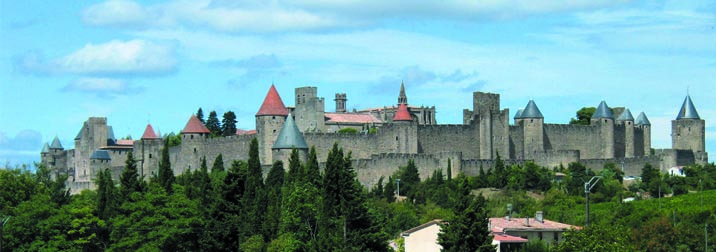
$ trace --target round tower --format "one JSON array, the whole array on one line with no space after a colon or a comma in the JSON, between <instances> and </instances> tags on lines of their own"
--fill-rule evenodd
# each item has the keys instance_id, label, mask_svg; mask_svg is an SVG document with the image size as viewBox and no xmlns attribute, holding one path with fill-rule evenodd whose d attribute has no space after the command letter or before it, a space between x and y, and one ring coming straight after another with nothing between
<instances>
[{"instance_id":1,"label":"round tower","mask_svg":"<svg viewBox=\"0 0 716 252\"><path fill-rule=\"evenodd\" d=\"M256 115L256 122L257 138L259 145L259 155L262 164L268 165L272 164L272 147L278 137L279 133L283 126L289 113L274 85L272 84L259 110Z\"/></svg>"},{"instance_id":2,"label":"round tower","mask_svg":"<svg viewBox=\"0 0 716 252\"><path fill-rule=\"evenodd\" d=\"M607 105L605 101L601 101L591 119L591 125L599 127L600 135L600 148L602 153L600 158L615 158L615 148L614 125L615 127L614 117L610 109Z\"/></svg>"},{"instance_id":3,"label":"round tower","mask_svg":"<svg viewBox=\"0 0 716 252\"><path fill-rule=\"evenodd\" d=\"M293 116L289 114L275 142L272 147L272 155L273 161L281 160L284 165L284 169L287 170L290 166L289 159L294 148L299 151L299 159L302 163L306 162L308 154L308 146L303 136L295 122Z\"/></svg>"},{"instance_id":4,"label":"round tower","mask_svg":"<svg viewBox=\"0 0 716 252\"><path fill-rule=\"evenodd\" d=\"M644 112L641 112L637 118L635 122L635 125L642 130L643 144L643 156L647 156L651 155L651 126L650 122Z\"/></svg>"},{"instance_id":5,"label":"round tower","mask_svg":"<svg viewBox=\"0 0 716 252\"><path fill-rule=\"evenodd\" d=\"M534 159L541 153L544 151L544 117L534 101L530 100L523 111L520 114L520 118L524 136L524 157L528 159Z\"/></svg>"},{"instance_id":6,"label":"round tower","mask_svg":"<svg viewBox=\"0 0 716 252\"><path fill-rule=\"evenodd\" d=\"M624 157L635 157L635 150L634 123L634 119L632 114L628 108L625 109L622 113L617 119L616 123L624 128Z\"/></svg>"}]
</instances>

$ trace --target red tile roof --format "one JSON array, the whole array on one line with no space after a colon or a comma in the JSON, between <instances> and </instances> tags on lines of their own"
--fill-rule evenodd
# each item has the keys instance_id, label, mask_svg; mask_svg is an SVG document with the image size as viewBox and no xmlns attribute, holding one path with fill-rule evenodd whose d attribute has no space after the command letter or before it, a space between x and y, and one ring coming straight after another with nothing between
<instances>
[{"instance_id":1,"label":"red tile roof","mask_svg":"<svg viewBox=\"0 0 716 252\"><path fill-rule=\"evenodd\" d=\"M151 124L148 124L146 127L141 139L158 139L158 138Z\"/></svg>"},{"instance_id":2,"label":"red tile roof","mask_svg":"<svg viewBox=\"0 0 716 252\"><path fill-rule=\"evenodd\" d=\"M526 223L526 218L512 218L508 220L504 217L499 217L495 218L490 218L491 230L494 232L521 231L540 231L551 230L555 231L568 229L574 227L579 229L579 227L552 221L543 218L543 222L537 222L534 218L529 218L529 226L525 225Z\"/></svg>"},{"instance_id":3,"label":"red tile roof","mask_svg":"<svg viewBox=\"0 0 716 252\"><path fill-rule=\"evenodd\" d=\"M121 140L116 140L116 144L119 145L133 145L134 140L125 140L119 139Z\"/></svg>"},{"instance_id":4,"label":"red tile roof","mask_svg":"<svg viewBox=\"0 0 716 252\"><path fill-rule=\"evenodd\" d=\"M393 117L393 121L412 121L412 119L409 113L405 104L400 104L397 111L396 112L395 116Z\"/></svg>"},{"instance_id":5,"label":"red tile roof","mask_svg":"<svg viewBox=\"0 0 716 252\"><path fill-rule=\"evenodd\" d=\"M382 121L371 114L344 113L325 113L325 116L327 119L326 123L381 123Z\"/></svg>"},{"instance_id":6,"label":"red tile roof","mask_svg":"<svg viewBox=\"0 0 716 252\"><path fill-rule=\"evenodd\" d=\"M210 133L210 130L204 126L204 125L195 115L191 115L191 116L185 127L182 131L181 133L184 134L209 133Z\"/></svg>"},{"instance_id":7,"label":"red tile roof","mask_svg":"<svg viewBox=\"0 0 716 252\"><path fill-rule=\"evenodd\" d=\"M280 96L277 91L274 85L272 84L259 110L255 116L273 115L286 116L288 115L288 111L282 101Z\"/></svg>"},{"instance_id":8,"label":"red tile roof","mask_svg":"<svg viewBox=\"0 0 716 252\"><path fill-rule=\"evenodd\" d=\"M256 130L247 130L237 129L236 135L247 135L256 134Z\"/></svg>"},{"instance_id":9,"label":"red tile roof","mask_svg":"<svg viewBox=\"0 0 716 252\"><path fill-rule=\"evenodd\" d=\"M499 232L493 232L494 238L493 236L493 240L499 241L501 243L524 243L528 242L528 240L520 237L514 236Z\"/></svg>"}]
</instances>

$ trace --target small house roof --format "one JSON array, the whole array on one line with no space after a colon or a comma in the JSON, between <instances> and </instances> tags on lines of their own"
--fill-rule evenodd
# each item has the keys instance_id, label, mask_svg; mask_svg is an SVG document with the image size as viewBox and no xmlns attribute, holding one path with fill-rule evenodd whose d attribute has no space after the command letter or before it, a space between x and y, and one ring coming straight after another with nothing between
<instances>
[{"instance_id":1,"label":"small house roof","mask_svg":"<svg viewBox=\"0 0 716 252\"><path fill-rule=\"evenodd\" d=\"M51 149L63 149L62 145L58 137L56 135L49 147Z\"/></svg>"},{"instance_id":2,"label":"small house roof","mask_svg":"<svg viewBox=\"0 0 716 252\"><path fill-rule=\"evenodd\" d=\"M527 231L560 231L574 227L571 225L552 221L545 219L541 222L539 222L533 218L515 218L507 219L503 217L496 217L494 218L489 218L493 232ZM527 225L527 219L529 220L529 225Z\"/></svg>"},{"instance_id":3,"label":"small house roof","mask_svg":"<svg viewBox=\"0 0 716 252\"><path fill-rule=\"evenodd\" d=\"M111 160L111 158L108 150L95 150L91 156L90 159L105 160Z\"/></svg>"},{"instance_id":4,"label":"small house roof","mask_svg":"<svg viewBox=\"0 0 716 252\"><path fill-rule=\"evenodd\" d=\"M395 116L393 117L393 121L412 121L412 119L406 105L401 103L398 107L398 109L396 112Z\"/></svg>"},{"instance_id":5,"label":"small house roof","mask_svg":"<svg viewBox=\"0 0 716 252\"><path fill-rule=\"evenodd\" d=\"M211 131L205 126L201 122L196 116L192 114L189 119L185 127L182 131L181 133L184 134L188 134L207 133L211 133Z\"/></svg>"},{"instance_id":6,"label":"small house roof","mask_svg":"<svg viewBox=\"0 0 716 252\"><path fill-rule=\"evenodd\" d=\"M257 112L256 116L262 116L271 115L286 116L289 114L281 98L274 85L272 84L258 112Z\"/></svg>"},{"instance_id":7,"label":"small house roof","mask_svg":"<svg viewBox=\"0 0 716 252\"><path fill-rule=\"evenodd\" d=\"M141 138L139 139L159 139L159 138L156 134L151 124L147 124L147 125L143 134Z\"/></svg>"},{"instance_id":8,"label":"small house roof","mask_svg":"<svg viewBox=\"0 0 716 252\"><path fill-rule=\"evenodd\" d=\"M632 114L628 108L626 108L619 117L619 118L616 119L619 121L634 121L634 118Z\"/></svg>"},{"instance_id":9,"label":"small house roof","mask_svg":"<svg viewBox=\"0 0 716 252\"><path fill-rule=\"evenodd\" d=\"M676 120L683 119L700 119L700 117L690 97L690 96L687 95L677 116Z\"/></svg>"},{"instance_id":10,"label":"small house roof","mask_svg":"<svg viewBox=\"0 0 716 252\"><path fill-rule=\"evenodd\" d=\"M614 119L614 117L611 111L607 105L605 101L601 101L595 112L592 117L593 118L609 118Z\"/></svg>"},{"instance_id":11,"label":"small house roof","mask_svg":"<svg viewBox=\"0 0 716 252\"><path fill-rule=\"evenodd\" d=\"M273 149L290 149L294 148L299 149L308 149L308 145L307 145L305 140L294 121L293 116L289 115L280 132L277 139L272 148Z\"/></svg>"},{"instance_id":12,"label":"small house roof","mask_svg":"<svg viewBox=\"0 0 716 252\"><path fill-rule=\"evenodd\" d=\"M326 123L381 123L382 121L377 118L373 115L368 113L325 113Z\"/></svg>"},{"instance_id":13,"label":"small house roof","mask_svg":"<svg viewBox=\"0 0 716 252\"><path fill-rule=\"evenodd\" d=\"M643 111L638 116L635 122L636 125L651 125L649 120Z\"/></svg>"},{"instance_id":14,"label":"small house roof","mask_svg":"<svg viewBox=\"0 0 716 252\"><path fill-rule=\"evenodd\" d=\"M443 221L439 219L434 219L436 220L433 220L415 227L408 230L402 232L401 235L402 236L407 236L413 233L423 229L429 227L433 225L438 225L442 223Z\"/></svg>"},{"instance_id":15,"label":"small house roof","mask_svg":"<svg viewBox=\"0 0 716 252\"><path fill-rule=\"evenodd\" d=\"M544 118L542 114L536 104L533 100L530 100L520 115L520 118Z\"/></svg>"}]
</instances>

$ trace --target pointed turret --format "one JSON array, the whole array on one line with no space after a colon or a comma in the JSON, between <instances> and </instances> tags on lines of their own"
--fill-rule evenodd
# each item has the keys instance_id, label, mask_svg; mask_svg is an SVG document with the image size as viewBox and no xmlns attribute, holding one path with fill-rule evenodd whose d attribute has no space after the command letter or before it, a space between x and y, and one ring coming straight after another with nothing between
<instances>
[{"instance_id":1,"label":"pointed turret","mask_svg":"<svg viewBox=\"0 0 716 252\"><path fill-rule=\"evenodd\" d=\"M183 129L181 133L184 134L207 134L211 133L209 129L204 126L201 122L196 116L192 114L189 119L184 129Z\"/></svg>"},{"instance_id":2,"label":"pointed turret","mask_svg":"<svg viewBox=\"0 0 716 252\"><path fill-rule=\"evenodd\" d=\"M281 98L274 85L272 84L259 110L255 116L286 116L289 114Z\"/></svg>"},{"instance_id":3,"label":"pointed turret","mask_svg":"<svg viewBox=\"0 0 716 252\"><path fill-rule=\"evenodd\" d=\"M63 150L62 144L61 144L59 139L56 135L49 147L50 149L57 150Z\"/></svg>"},{"instance_id":4,"label":"pointed turret","mask_svg":"<svg viewBox=\"0 0 716 252\"><path fill-rule=\"evenodd\" d=\"M595 112L592 117L592 119L601 118L607 118L614 119L614 117L611 111L607 105L605 101L601 101Z\"/></svg>"},{"instance_id":5,"label":"pointed turret","mask_svg":"<svg viewBox=\"0 0 716 252\"><path fill-rule=\"evenodd\" d=\"M148 124L146 127L144 132L141 138L142 140L149 139L159 139L159 138L156 134L151 124Z\"/></svg>"},{"instance_id":6,"label":"pointed turret","mask_svg":"<svg viewBox=\"0 0 716 252\"><path fill-rule=\"evenodd\" d=\"M700 117L689 95L687 95L685 99L677 116L676 120L685 119L700 119Z\"/></svg>"},{"instance_id":7,"label":"pointed turret","mask_svg":"<svg viewBox=\"0 0 716 252\"><path fill-rule=\"evenodd\" d=\"M407 98L404 85L404 82L401 81L401 86L399 95L398 100L398 104L408 104Z\"/></svg>"},{"instance_id":8,"label":"pointed turret","mask_svg":"<svg viewBox=\"0 0 716 252\"><path fill-rule=\"evenodd\" d=\"M617 117L617 121L634 121L634 119L632 114L628 108L626 108L619 117L618 119Z\"/></svg>"},{"instance_id":9,"label":"pointed turret","mask_svg":"<svg viewBox=\"0 0 716 252\"><path fill-rule=\"evenodd\" d=\"M401 121L412 121L412 119L406 105L403 103L399 104L399 105L395 115L394 114L393 120L394 122Z\"/></svg>"},{"instance_id":10,"label":"pointed turret","mask_svg":"<svg viewBox=\"0 0 716 252\"><path fill-rule=\"evenodd\" d=\"M109 151L105 150L95 150L91 156L90 159L99 160L111 160L111 155L110 157Z\"/></svg>"},{"instance_id":11,"label":"pointed turret","mask_svg":"<svg viewBox=\"0 0 716 252\"><path fill-rule=\"evenodd\" d=\"M522 114L524 110L525 109L518 109L513 119L520 119L522 118Z\"/></svg>"},{"instance_id":12,"label":"pointed turret","mask_svg":"<svg viewBox=\"0 0 716 252\"><path fill-rule=\"evenodd\" d=\"M41 154L45 154L50 153L50 148L48 144L49 143L45 143L42 149Z\"/></svg>"},{"instance_id":13,"label":"pointed turret","mask_svg":"<svg viewBox=\"0 0 716 252\"><path fill-rule=\"evenodd\" d=\"M635 119L635 124L638 125L652 125L647 117L644 112L641 112L638 116L636 120Z\"/></svg>"},{"instance_id":14,"label":"pointed turret","mask_svg":"<svg viewBox=\"0 0 716 252\"><path fill-rule=\"evenodd\" d=\"M290 149L294 148L299 149L308 149L308 145L307 145L305 140L294 121L293 116L289 115L280 132L277 139L272 148L273 149Z\"/></svg>"},{"instance_id":15,"label":"pointed turret","mask_svg":"<svg viewBox=\"0 0 716 252\"><path fill-rule=\"evenodd\" d=\"M520 118L544 118L542 114L536 104L533 100L530 100L525 108L520 115Z\"/></svg>"}]
</instances>

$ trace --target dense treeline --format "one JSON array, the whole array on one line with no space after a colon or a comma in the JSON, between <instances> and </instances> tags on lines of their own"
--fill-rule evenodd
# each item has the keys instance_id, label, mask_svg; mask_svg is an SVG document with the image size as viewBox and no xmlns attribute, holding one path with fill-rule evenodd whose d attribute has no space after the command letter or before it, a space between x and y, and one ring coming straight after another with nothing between
<instances>
[{"instance_id":1,"label":"dense treeline","mask_svg":"<svg viewBox=\"0 0 716 252\"><path fill-rule=\"evenodd\" d=\"M16 251L135 251L139 250L190 251L390 251L388 243L403 231L435 219L447 220L439 240L447 251L466 246L484 251L490 251L486 217L505 216L505 204L512 204L514 217L530 217L538 210L543 210L547 219L582 226L585 219L583 182L596 175L603 176L590 194L592 226L581 231L569 231L564 244L552 247L539 243L531 243L524 247L529 251L633 251L702 251L705 223L712 241L716 217L716 194L712 191L703 194L703 206L696 204L702 194L695 191L716 189L716 167L712 164L685 167L685 178L661 174L653 167L645 164L640 181L635 179L627 191L622 185L623 173L612 163L597 173L578 163L550 169L530 163L508 166L498 157L493 168L481 169L478 176L470 177L458 174L455 178L449 161L445 170L437 168L423 181L413 160L369 190L360 185L351 164L351 156L335 145L329 152L324 171L320 171L316 150L312 148L305 163L301 162L297 150L291 153L287 171L281 161L275 163L263 178L258 157L258 143L252 140L248 160L234 160L229 167L223 167L223 157L218 154L212 167L207 167L206 157L202 158L200 168L174 177L167 152L163 151L158 174L146 180L138 175L136 161L130 152L119 181L114 181L108 168L97 174L97 190L87 190L72 196L65 187L66 176L51 179L49 168L39 165L35 174L19 169L0 169L0 217L11 216L2 233L3 247ZM486 199L473 190L481 188L489 194ZM626 197L637 197L635 202L621 203ZM671 198L660 198L667 194L688 194ZM662 233L669 234L669 239L659 238ZM475 238L467 243L462 237ZM610 242L594 244L593 240ZM163 150L168 150L168 140Z\"/></svg>"}]
</instances>

